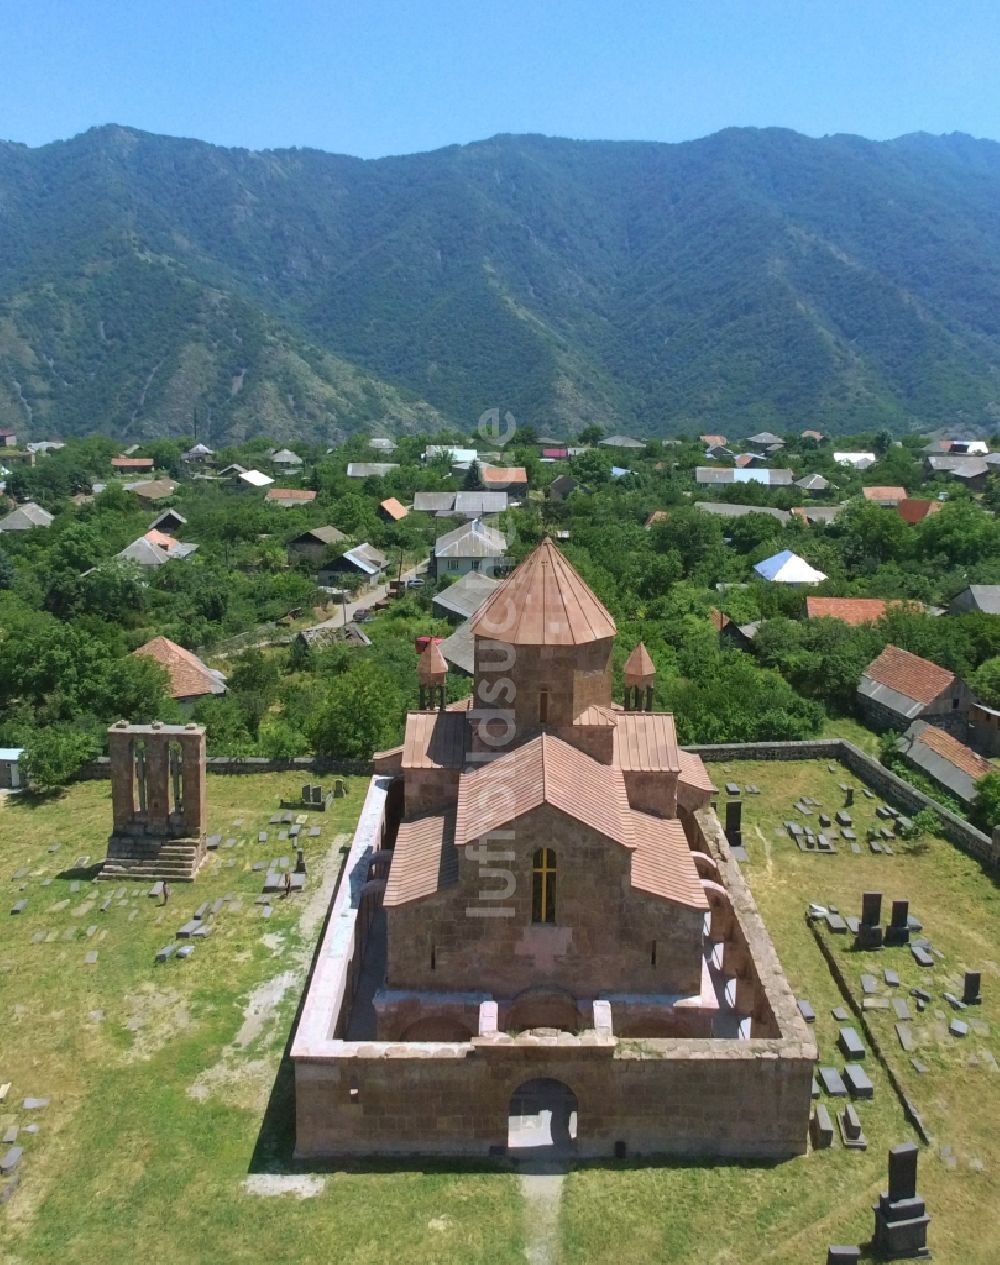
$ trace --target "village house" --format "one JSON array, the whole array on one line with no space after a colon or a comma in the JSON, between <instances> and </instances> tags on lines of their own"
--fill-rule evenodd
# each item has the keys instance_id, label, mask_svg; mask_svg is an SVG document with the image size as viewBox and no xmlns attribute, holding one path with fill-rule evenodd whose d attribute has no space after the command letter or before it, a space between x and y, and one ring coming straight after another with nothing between
<instances>
[{"instance_id":1,"label":"village house","mask_svg":"<svg viewBox=\"0 0 1000 1265\"><path fill-rule=\"evenodd\" d=\"M502 467L484 464L480 466L480 477L484 490L491 491L507 491L509 496L518 497L523 496L527 489L527 474L524 467Z\"/></svg>"},{"instance_id":2,"label":"village house","mask_svg":"<svg viewBox=\"0 0 1000 1265\"><path fill-rule=\"evenodd\" d=\"M459 623L470 618L493 592L500 582L483 571L467 571L454 583L449 585L433 596L432 605L434 612L454 623Z\"/></svg>"},{"instance_id":3,"label":"village house","mask_svg":"<svg viewBox=\"0 0 1000 1265\"><path fill-rule=\"evenodd\" d=\"M34 502L26 502L9 513L0 520L0 532L21 531L28 531L37 528L50 526L53 521L53 515Z\"/></svg>"},{"instance_id":4,"label":"village house","mask_svg":"<svg viewBox=\"0 0 1000 1265\"><path fill-rule=\"evenodd\" d=\"M274 465L280 466L285 469L297 469L303 465L303 460L298 454L287 448L283 448L272 453L269 458L270 462Z\"/></svg>"},{"instance_id":5,"label":"village house","mask_svg":"<svg viewBox=\"0 0 1000 1265\"><path fill-rule=\"evenodd\" d=\"M969 585L957 595L950 604L949 611L953 614L960 614L968 612L978 612L993 615L1000 615L1000 585L984 584Z\"/></svg>"},{"instance_id":6,"label":"village house","mask_svg":"<svg viewBox=\"0 0 1000 1265\"><path fill-rule=\"evenodd\" d=\"M472 571L494 573L505 566L506 537L499 531L485 524L479 518L441 535L435 543L431 567L433 576L448 574L462 574Z\"/></svg>"},{"instance_id":7,"label":"village house","mask_svg":"<svg viewBox=\"0 0 1000 1265\"><path fill-rule=\"evenodd\" d=\"M383 478L392 471L399 468L398 463L382 462L352 462L347 465L346 473L347 477L360 479L369 478Z\"/></svg>"},{"instance_id":8,"label":"village house","mask_svg":"<svg viewBox=\"0 0 1000 1265\"><path fill-rule=\"evenodd\" d=\"M183 526L186 525L187 520L180 512L172 508L168 508L159 514L150 525L150 530L156 530L168 535L172 535Z\"/></svg>"},{"instance_id":9,"label":"village house","mask_svg":"<svg viewBox=\"0 0 1000 1265\"><path fill-rule=\"evenodd\" d=\"M428 462L447 457L452 467L461 470L467 470L475 463L479 462L479 453L477 449L445 444L432 444L426 446L423 455L423 459Z\"/></svg>"},{"instance_id":10,"label":"village house","mask_svg":"<svg viewBox=\"0 0 1000 1265\"><path fill-rule=\"evenodd\" d=\"M293 489L273 487L267 490L264 499L265 504L279 507L288 508L300 507L311 503L315 500L317 495L316 491L307 489Z\"/></svg>"},{"instance_id":11,"label":"village house","mask_svg":"<svg viewBox=\"0 0 1000 1265\"><path fill-rule=\"evenodd\" d=\"M812 496L821 495L827 491L831 486L829 480L817 473L813 473L795 481L795 486L806 492Z\"/></svg>"},{"instance_id":12,"label":"village house","mask_svg":"<svg viewBox=\"0 0 1000 1265\"><path fill-rule=\"evenodd\" d=\"M3 428L0 431L0 447L13 448L17 448L17 434L13 429Z\"/></svg>"},{"instance_id":13,"label":"village house","mask_svg":"<svg viewBox=\"0 0 1000 1265\"><path fill-rule=\"evenodd\" d=\"M600 442L600 446L622 450L642 451L647 447L646 442L629 436L616 434L603 438Z\"/></svg>"},{"instance_id":14,"label":"village house","mask_svg":"<svg viewBox=\"0 0 1000 1265\"><path fill-rule=\"evenodd\" d=\"M382 453L391 453L395 451L397 446L394 440L388 437L382 437L372 436L369 440L369 447L373 450Z\"/></svg>"},{"instance_id":15,"label":"village house","mask_svg":"<svg viewBox=\"0 0 1000 1265\"><path fill-rule=\"evenodd\" d=\"M857 692L859 710L865 723L877 731L893 730L903 733L915 719L922 719L949 731L959 738L964 736L973 696L968 687L952 672L934 663L890 644L864 671Z\"/></svg>"},{"instance_id":16,"label":"village house","mask_svg":"<svg viewBox=\"0 0 1000 1265\"><path fill-rule=\"evenodd\" d=\"M814 526L824 526L834 522L843 512L845 504L836 505L811 505L792 507L791 513L808 524Z\"/></svg>"},{"instance_id":17,"label":"village house","mask_svg":"<svg viewBox=\"0 0 1000 1265\"><path fill-rule=\"evenodd\" d=\"M936 500L906 498L898 503L895 508L897 513L907 524L912 525L922 521L927 517L943 509L943 502Z\"/></svg>"},{"instance_id":18,"label":"village house","mask_svg":"<svg viewBox=\"0 0 1000 1265\"><path fill-rule=\"evenodd\" d=\"M186 462L192 464L202 464L208 461L216 455L213 450L203 443L199 442L181 454L181 459Z\"/></svg>"},{"instance_id":19,"label":"village house","mask_svg":"<svg viewBox=\"0 0 1000 1265\"><path fill-rule=\"evenodd\" d=\"M757 483L767 486L790 486L794 480L794 473L788 469L774 469L757 468L751 467L744 468L695 467L695 481L701 486L730 486L743 483Z\"/></svg>"},{"instance_id":20,"label":"village house","mask_svg":"<svg viewBox=\"0 0 1000 1265\"><path fill-rule=\"evenodd\" d=\"M389 522L399 522L408 516L409 511L396 497L391 497L384 500L380 503L379 510L380 516L385 520Z\"/></svg>"},{"instance_id":21,"label":"village house","mask_svg":"<svg viewBox=\"0 0 1000 1265\"><path fill-rule=\"evenodd\" d=\"M507 491L493 490L479 491L463 490L456 493L452 514L439 516L464 517L470 519L479 519L505 512L509 507L509 496Z\"/></svg>"},{"instance_id":22,"label":"village house","mask_svg":"<svg viewBox=\"0 0 1000 1265\"><path fill-rule=\"evenodd\" d=\"M16 747L0 747L0 789L17 790L23 786L23 777L20 762L24 752L24 748Z\"/></svg>"},{"instance_id":23,"label":"village house","mask_svg":"<svg viewBox=\"0 0 1000 1265\"><path fill-rule=\"evenodd\" d=\"M790 550L786 549L756 564L753 569L762 579L770 582L792 584L812 584L819 583L827 579L826 574L813 567L804 559Z\"/></svg>"},{"instance_id":24,"label":"village house","mask_svg":"<svg viewBox=\"0 0 1000 1265\"><path fill-rule=\"evenodd\" d=\"M184 560L197 550L197 544L177 541L167 534L152 528L123 549L116 555L118 559L144 567L159 567L170 561Z\"/></svg>"},{"instance_id":25,"label":"village house","mask_svg":"<svg viewBox=\"0 0 1000 1265\"><path fill-rule=\"evenodd\" d=\"M176 482L168 478L124 484L125 489L134 495L144 503L150 505L173 496L177 486Z\"/></svg>"},{"instance_id":26,"label":"village house","mask_svg":"<svg viewBox=\"0 0 1000 1265\"><path fill-rule=\"evenodd\" d=\"M906 489L900 486L892 486L877 485L862 487L863 498L869 503L888 508L896 508L907 499Z\"/></svg>"},{"instance_id":27,"label":"village house","mask_svg":"<svg viewBox=\"0 0 1000 1265\"><path fill-rule=\"evenodd\" d=\"M111 467L118 473L133 473L152 472L154 467L154 460L150 458L129 456L117 456L111 459Z\"/></svg>"},{"instance_id":28,"label":"village house","mask_svg":"<svg viewBox=\"0 0 1000 1265\"><path fill-rule=\"evenodd\" d=\"M950 733L924 720L916 720L906 731L899 743L899 750L906 762L924 773L940 786L968 806L976 799L978 781L993 769L991 763Z\"/></svg>"},{"instance_id":29,"label":"village house","mask_svg":"<svg viewBox=\"0 0 1000 1265\"><path fill-rule=\"evenodd\" d=\"M349 538L342 532L331 524L307 529L288 542L287 549L297 556L318 563L327 557L332 548L345 542Z\"/></svg>"},{"instance_id":30,"label":"village house","mask_svg":"<svg viewBox=\"0 0 1000 1265\"><path fill-rule=\"evenodd\" d=\"M780 450L785 446L782 438L771 432L764 431L749 437L745 440L745 444L755 449L760 449L769 454Z\"/></svg>"},{"instance_id":31,"label":"village house","mask_svg":"<svg viewBox=\"0 0 1000 1265\"><path fill-rule=\"evenodd\" d=\"M169 677L171 697L183 705L192 705L205 697L223 695L226 691L226 678L220 671L210 668L192 652L163 636L157 636L133 651L133 655L151 658L165 669Z\"/></svg>"},{"instance_id":32,"label":"village house","mask_svg":"<svg viewBox=\"0 0 1000 1265\"><path fill-rule=\"evenodd\" d=\"M388 565L388 560L383 553L367 542L363 542L357 546L344 552L326 564L317 574L317 582L322 586L327 587L335 584L338 578L346 574L360 576L370 583L377 582Z\"/></svg>"},{"instance_id":33,"label":"village house","mask_svg":"<svg viewBox=\"0 0 1000 1265\"><path fill-rule=\"evenodd\" d=\"M878 458L874 452L860 451L833 451L833 460L838 464L848 466L860 472L875 464Z\"/></svg>"},{"instance_id":34,"label":"village house","mask_svg":"<svg viewBox=\"0 0 1000 1265\"><path fill-rule=\"evenodd\" d=\"M907 607L915 611L923 610L922 603L908 603L877 598L849 598L818 596L808 596L805 600L806 617L810 619L821 618L829 618L836 619L853 627L874 623L883 618L889 609L895 607Z\"/></svg>"},{"instance_id":35,"label":"village house","mask_svg":"<svg viewBox=\"0 0 1000 1265\"><path fill-rule=\"evenodd\" d=\"M450 515L454 512L456 493L452 491L416 491L414 497L412 508L414 512L426 513L441 517Z\"/></svg>"},{"instance_id":36,"label":"village house","mask_svg":"<svg viewBox=\"0 0 1000 1265\"><path fill-rule=\"evenodd\" d=\"M556 477L549 485L546 495L551 501L562 501L580 486L579 481L571 475L563 474Z\"/></svg>"},{"instance_id":37,"label":"village house","mask_svg":"<svg viewBox=\"0 0 1000 1265\"><path fill-rule=\"evenodd\" d=\"M790 518L790 512L773 507L748 505L720 502L696 501L693 507L703 512L726 518L741 518L751 514L759 514L768 516L785 526ZM645 524L648 528L656 518L656 514L663 514L663 511L655 511Z\"/></svg>"},{"instance_id":38,"label":"village house","mask_svg":"<svg viewBox=\"0 0 1000 1265\"><path fill-rule=\"evenodd\" d=\"M548 539L497 589L471 621L475 701L445 706L448 662L439 643L430 643L416 663L422 708L407 715L403 745L376 755L374 775L335 902L293 1041L297 1156L420 1155L502 1156L518 1147L519 1120L530 1110L549 1141L595 1159L660 1153L777 1159L805 1152L816 1050L711 804L715 786L700 759L678 747L672 715L651 710L655 667L641 643L624 663L624 707L612 696L615 625L610 614Z\"/></svg>"},{"instance_id":39,"label":"village house","mask_svg":"<svg viewBox=\"0 0 1000 1265\"><path fill-rule=\"evenodd\" d=\"M949 455L932 456L925 457L925 471L929 477L940 476L957 480L963 485L977 491L985 489L987 477L993 467L985 458L977 456Z\"/></svg>"}]
</instances>

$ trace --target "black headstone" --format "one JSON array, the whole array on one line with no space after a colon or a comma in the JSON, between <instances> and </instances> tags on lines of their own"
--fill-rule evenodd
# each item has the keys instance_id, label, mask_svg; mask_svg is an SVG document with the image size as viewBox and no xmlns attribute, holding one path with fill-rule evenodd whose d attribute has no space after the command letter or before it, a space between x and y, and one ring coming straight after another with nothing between
<instances>
[{"instance_id":1,"label":"black headstone","mask_svg":"<svg viewBox=\"0 0 1000 1265\"><path fill-rule=\"evenodd\" d=\"M742 804L742 800L735 799L727 801L726 806L726 820L725 829L727 837L741 832Z\"/></svg>"},{"instance_id":2,"label":"black headstone","mask_svg":"<svg viewBox=\"0 0 1000 1265\"><path fill-rule=\"evenodd\" d=\"M888 1153L889 1201L894 1202L916 1198L917 1170L919 1151L915 1143L904 1143L891 1148Z\"/></svg>"},{"instance_id":3,"label":"black headstone","mask_svg":"<svg viewBox=\"0 0 1000 1265\"><path fill-rule=\"evenodd\" d=\"M907 900L894 900L892 903L891 926L896 927L908 927L908 919L909 913Z\"/></svg>"},{"instance_id":4,"label":"black headstone","mask_svg":"<svg viewBox=\"0 0 1000 1265\"><path fill-rule=\"evenodd\" d=\"M963 1001L966 1005L972 1005L979 1004L981 1000L981 973L977 971L967 971L964 976Z\"/></svg>"},{"instance_id":5,"label":"black headstone","mask_svg":"<svg viewBox=\"0 0 1000 1265\"><path fill-rule=\"evenodd\" d=\"M879 925L881 920L882 892L864 892L862 900L862 911L861 920L863 924L870 926Z\"/></svg>"}]
</instances>

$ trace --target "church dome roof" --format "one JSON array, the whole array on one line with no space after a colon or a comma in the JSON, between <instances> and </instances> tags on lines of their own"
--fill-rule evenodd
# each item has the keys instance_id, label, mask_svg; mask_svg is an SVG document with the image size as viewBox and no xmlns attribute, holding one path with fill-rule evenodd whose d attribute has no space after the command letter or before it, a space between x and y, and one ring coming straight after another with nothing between
<instances>
[{"instance_id":1,"label":"church dome roof","mask_svg":"<svg viewBox=\"0 0 1000 1265\"><path fill-rule=\"evenodd\" d=\"M512 644L561 646L578 645L614 637L616 630L613 618L574 568L547 537L513 572L487 600L470 622L475 636Z\"/></svg>"}]
</instances>

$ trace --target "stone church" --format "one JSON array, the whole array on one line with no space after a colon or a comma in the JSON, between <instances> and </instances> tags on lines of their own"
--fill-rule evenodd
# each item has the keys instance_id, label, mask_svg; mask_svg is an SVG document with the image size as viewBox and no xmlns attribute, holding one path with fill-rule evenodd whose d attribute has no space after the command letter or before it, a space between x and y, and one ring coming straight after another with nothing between
<instances>
[{"instance_id":1,"label":"stone church","mask_svg":"<svg viewBox=\"0 0 1000 1265\"><path fill-rule=\"evenodd\" d=\"M524 1141L515 1126L539 1094L564 1121L564 1141L582 1156L654 1153L778 1156L804 1151L815 1050L711 804L714 788L700 757L679 749L672 715L652 710L655 665L641 642L625 660L623 701L613 699L614 620L552 541L544 540L472 617L476 668L471 698L445 706L446 663L433 642L418 661L422 710L407 716L403 746L380 755L295 1038L297 1148L300 1154L502 1154Z\"/></svg>"}]
</instances>

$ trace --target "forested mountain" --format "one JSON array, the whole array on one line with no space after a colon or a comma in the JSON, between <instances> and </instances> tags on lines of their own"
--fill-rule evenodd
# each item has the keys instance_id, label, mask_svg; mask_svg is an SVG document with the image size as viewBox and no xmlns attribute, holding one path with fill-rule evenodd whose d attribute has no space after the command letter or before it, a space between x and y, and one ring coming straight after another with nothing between
<instances>
[{"instance_id":1,"label":"forested mountain","mask_svg":"<svg viewBox=\"0 0 1000 1265\"><path fill-rule=\"evenodd\" d=\"M661 434L710 427L734 436L760 429L995 428L1000 415L1000 145L963 136L909 136L880 144L847 135L813 140L785 130L730 130L686 144L584 142L515 135L423 154L367 161L317 152L232 150L110 126L37 149L0 143L0 422L33 439L100 430L129 438L194 433L212 443L257 433L334 439L374 424L427 429L439 420L467 426L485 409L497 405L543 432L567 432L594 420L609 429Z\"/></svg>"}]
</instances>

